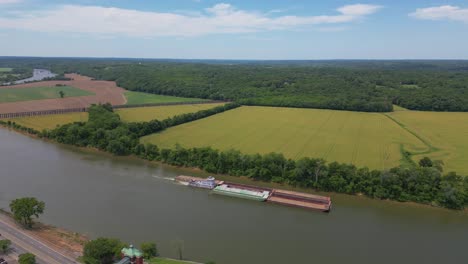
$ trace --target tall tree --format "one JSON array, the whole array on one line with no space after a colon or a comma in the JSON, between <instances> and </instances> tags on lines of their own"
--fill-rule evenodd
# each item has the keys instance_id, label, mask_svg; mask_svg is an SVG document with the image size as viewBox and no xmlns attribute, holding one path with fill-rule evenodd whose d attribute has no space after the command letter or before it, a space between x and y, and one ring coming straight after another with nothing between
<instances>
[{"instance_id":1,"label":"tall tree","mask_svg":"<svg viewBox=\"0 0 468 264\"><path fill-rule=\"evenodd\" d=\"M10 208L16 221L20 222L23 225L28 228L32 228L33 221L32 217L34 216L37 218L44 212L45 206L45 202L39 201L33 197L24 197L26 198L21 198L13 200L10 204Z\"/></svg>"}]
</instances>

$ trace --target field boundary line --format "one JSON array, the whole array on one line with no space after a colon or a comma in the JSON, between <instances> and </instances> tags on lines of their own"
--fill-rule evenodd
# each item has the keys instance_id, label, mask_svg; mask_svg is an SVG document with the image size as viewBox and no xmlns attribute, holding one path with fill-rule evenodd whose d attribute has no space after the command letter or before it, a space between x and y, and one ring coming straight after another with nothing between
<instances>
[{"instance_id":1,"label":"field boundary line","mask_svg":"<svg viewBox=\"0 0 468 264\"><path fill-rule=\"evenodd\" d=\"M430 143L430 142L423 138L418 134L410 129L404 124L392 117L387 114L382 114L391 120L403 129L408 132L422 142L428 149L429 150L417 152L413 152L405 150L404 145L403 143L400 143L400 152L402 156L402 161L412 165L416 165L412 157L418 155L428 154L437 152L442 150L440 148L436 147Z\"/></svg>"},{"instance_id":2,"label":"field boundary line","mask_svg":"<svg viewBox=\"0 0 468 264\"><path fill-rule=\"evenodd\" d=\"M428 141L415 132L410 129L405 125L387 114L382 114L394 122L402 128L414 136L418 139L425 145L429 148L429 150L420 152L415 152L411 154L415 155L426 154L433 152L440 151L441 149L433 145Z\"/></svg>"}]
</instances>

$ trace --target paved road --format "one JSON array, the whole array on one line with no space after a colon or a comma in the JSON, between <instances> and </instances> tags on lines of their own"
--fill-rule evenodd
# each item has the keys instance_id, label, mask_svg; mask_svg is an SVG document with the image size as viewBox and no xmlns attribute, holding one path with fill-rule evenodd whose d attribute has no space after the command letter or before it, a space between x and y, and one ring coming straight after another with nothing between
<instances>
[{"instance_id":1,"label":"paved road","mask_svg":"<svg viewBox=\"0 0 468 264\"><path fill-rule=\"evenodd\" d=\"M0 233L2 237L11 240L13 245L13 250L17 251L20 254L25 252L29 252L35 255L38 263L41 264L74 264L78 262L67 256L51 248L45 244L27 234L23 231L17 228L0 217Z\"/></svg>"}]
</instances>

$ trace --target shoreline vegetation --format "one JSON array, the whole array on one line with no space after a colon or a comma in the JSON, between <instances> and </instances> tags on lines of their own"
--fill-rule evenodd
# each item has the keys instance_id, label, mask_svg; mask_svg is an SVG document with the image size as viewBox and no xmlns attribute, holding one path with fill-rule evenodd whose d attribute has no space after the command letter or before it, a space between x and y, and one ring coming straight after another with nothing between
<instances>
[{"instance_id":1,"label":"shoreline vegetation","mask_svg":"<svg viewBox=\"0 0 468 264\"><path fill-rule=\"evenodd\" d=\"M90 147L109 152L121 156L134 155L146 160L157 161L180 167L198 168L209 173L224 174L234 176L245 176L253 180L278 183L321 191L357 195L361 194L371 198L404 202L408 201L435 206L461 210L468 204L468 178L460 176L453 172L443 175L441 164L426 158L422 159L419 163L404 167L396 167L385 171L371 170L365 167L359 168L350 164L342 164L335 162L327 163L324 159L302 158L297 160L287 159L281 154L273 153L262 155L246 155L235 150L220 151L209 148L193 148L187 149L177 145L174 149L159 149L157 145L149 144L143 145L138 140L143 136L162 131L169 127L192 121L236 108L241 105L231 103L208 110L177 116L160 121L155 119L149 122L129 123L122 122L117 114L112 111L111 105L100 105L91 107L89 111L89 121L64 125L50 131L37 132L33 130L32 134L62 143L82 147ZM3 122L3 124L26 132L31 134L31 129L25 128L12 123Z\"/></svg>"}]
</instances>

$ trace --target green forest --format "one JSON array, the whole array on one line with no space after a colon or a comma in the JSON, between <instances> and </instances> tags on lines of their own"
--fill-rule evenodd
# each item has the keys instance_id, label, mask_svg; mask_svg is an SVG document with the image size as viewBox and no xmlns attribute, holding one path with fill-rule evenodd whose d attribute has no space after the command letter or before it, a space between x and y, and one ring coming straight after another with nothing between
<instances>
[{"instance_id":1,"label":"green forest","mask_svg":"<svg viewBox=\"0 0 468 264\"><path fill-rule=\"evenodd\" d=\"M116 81L118 85L129 90L174 96L236 101L241 104L250 105L277 106L377 112L393 111L393 104L414 110L437 111L468 111L468 61L313 61L221 61L125 59L17 58L5 57L0 59L0 67L40 67L47 68L58 74L76 72L99 79Z\"/></svg>"}]
</instances>

